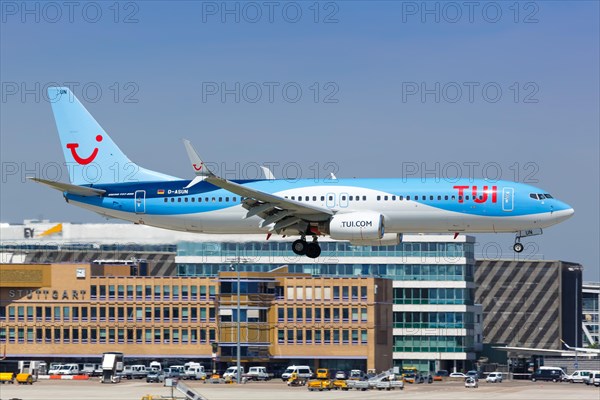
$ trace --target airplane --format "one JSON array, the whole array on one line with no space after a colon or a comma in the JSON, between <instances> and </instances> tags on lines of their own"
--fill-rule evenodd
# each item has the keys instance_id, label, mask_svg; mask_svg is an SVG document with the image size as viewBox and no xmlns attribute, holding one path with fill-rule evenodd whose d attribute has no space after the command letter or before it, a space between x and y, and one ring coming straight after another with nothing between
<instances>
[{"instance_id":1,"label":"airplane","mask_svg":"<svg viewBox=\"0 0 600 400\"><path fill-rule=\"evenodd\" d=\"M566 348L572 351L579 352L595 354L600 354L600 349L598 348L573 347L568 345L568 344L561 339L560 340Z\"/></svg>"},{"instance_id":2,"label":"airplane","mask_svg":"<svg viewBox=\"0 0 600 400\"><path fill-rule=\"evenodd\" d=\"M193 180L186 180L142 168L128 158L67 87L51 87L48 91L57 128L69 172L70 184L35 178L30 179L61 191L67 202L105 216L172 230L224 234L247 234L266 233L267 241L272 234L300 237L290 245L295 254L316 258L322 253L317 238L324 236L362 246L383 246L399 244L404 233L434 233L453 232L455 239L459 233L515 233L514 252L522 252L524 247L520 238L542 234L544 228L560 223L573 215L573 208L541 189L517 182L476 179L462 179L452 182L429 179L346 179L334 177L322 180L309 179L289 180L275 179L270 170L264 169L265 179L230 180L214 174L198 155L188 140L184 144L196 176Z\"/></svg>"}]
</instances>

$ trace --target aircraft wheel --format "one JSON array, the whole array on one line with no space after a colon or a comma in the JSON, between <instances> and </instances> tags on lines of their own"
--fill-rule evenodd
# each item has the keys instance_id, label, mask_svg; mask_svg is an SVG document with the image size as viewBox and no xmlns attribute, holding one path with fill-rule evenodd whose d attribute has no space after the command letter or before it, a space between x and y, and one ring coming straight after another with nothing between
<instances>
[{"instance_id":1,"label":"aircraft wheel","mask_svg":"<svg viewBox=\"0 0 600 400\"><path fill-rule=\"evenodd\" d=\"M520 243L518 242L513 245L513 249L516 253L520 253L524 250L524 246Z\"/></svg>"},{"instance_id":2,"label":"aircraft wheel","mask_svg":"<svg viewBox=\"0 0 600 400\"><path fill-rule=\"evenodd\" d=\"M307 244L306 249L306 253L307 257L312 258L318 258L321 253L321 249L318 243L316 242L312 242Z\"/></svg>"},{"instance_id":3,"label":"aircraft wheel","mask_svg":"<svg viewBox=\"0 0 600 400\"><path fill-rule=\"evenodd\" d=\"M299 240L294 241L292 245L292 250L295 254L299 255L303 255L306 254L307 248L307 243L306 241L302 239L297 239Z\"/></svg>"}]
</instances>

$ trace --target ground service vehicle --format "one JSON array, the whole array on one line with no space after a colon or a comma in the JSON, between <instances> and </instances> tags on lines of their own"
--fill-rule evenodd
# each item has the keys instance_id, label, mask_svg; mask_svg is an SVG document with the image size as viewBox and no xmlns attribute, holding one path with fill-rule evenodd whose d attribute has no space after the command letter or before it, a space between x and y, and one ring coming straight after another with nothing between
<instances>
[{"instance_id":1,"label":"ground service vehicle","mask_svg":"<svg viewBox=\"0 0 600 400\"><path fill-rule=\"evenodd\" d=\"M600 371L595 371L590 379L590 384L592 384L597 387L600 387Z\"/></svg>"},{"instance_id":2,"label":"ground service vehicle","mask_svg":"<svg viewBox=\"0 0 600 400\"><path fill-rule=\"evenodd\" d=\"M465 383L464 383L466 388L478 388L478 380L473 377L468 377L465 379Z\"/></svg>"},{"instance_id":3,"label":"ground service vehicle","mask_svg":"<svg viewBox=\"0 0 600 400\"><path fill-rule=\"evenodd\" d=\"M491 383L501 383L503 379L503 375L502 372L490 372L486 378L486 382Z\"/></svg>"},{"instance_id":4,"label":"ground service vehicle","mask_svg":"<svg viewBox=\"0 0 600 400\"><path fill-rule=\"evenodd\" d=\"M569 375L566 375L565 380L566 381L572 383L583 383L587 380L589 379L589 375L591 374L591 371L587 370L578 370Z\"/></svg>"},{"instance_id":5,"label":"ground service vehicle","mask_svg":"<svg viewBox=\"0 0 600 400\"><path fill-rule=\"evenodd\" d=\"M390 375L390 376L377 382L375 388L378 390L393 390L398 389L403 390L404 388L404 382L402 377L398 377L399 379L394 375Z\"/></svg>"},{"instance_id":6,"label":"ground service vehicle","mask_svg":"<svg viewBox=\"0 0 600 400\"><path fill-rule=\"evenodd\" d=\"M15 374L12 372L0 372L0 382L1 384L8 383L13 384L15 379Z\"/></svg>"},{"instance_id":7,"label":"ground service vehicle","mask_svg":"<svg viewBox=\"0 0 600 400\"><path fill-rule=\"evenodd\" d=\"M541 367L531 375L531 381L534 382L539 380L542 381L547 381L558 382L562 381L565 375L564 371L560 368L556 367Z\"/></svg>"},{"instance_id":8,"label":"ground service vehicle","mask_svg":"<svg viewBox=\"0 0 600 400\"><path fill-rule=\"evenodd\" d=\"M353 380L365 380L366 378L366 374L361 370L351 370L350 373L350 375L348 379Z\"/></svg>"},{"instance_id":9,"label":"ground service vehicle","mask_svg":"<svg viewBox=\"0 0 600 400\"><path fill-rule=\"evenodd\" d=\"M70 363L71 364L66 364L61 366L61 367L57 372L58 375L78 375L79 373L79 368L78 364Z\"/></svg>"},{"instance_id":10,"label":"ground service vehicle","mask_svg":"<svg viewBox=\"0 0 600 400\"><path fill-rule=\"evenodd\" d=\"M102 362L102 374L100 380L101 383L116 383L120 382L120 375L124 368L123 363L124 354L121 352L107 352L103 353Z\"/></svg>"},{"instance_id":11,"label":"ground service vehicle","mask_svg":"<svg viewBox=\"0 0 600 400\"><path fill-rule=\"evenodd\" d=\"M155 370L149 372L146 377L146 382L148 383L155 382L160 383L164 382L165 375L164 371L161 371Z\"/></svg>"},{"instance_id":12,"label":"ground service vehicle","mask_svg":"<svg viewBox=\"0 0 600 400\"><path fill-rule=\"evenodd\" d=\"M203 366L197 363L194 363L194 365L190 365L187 367L183 376L184 379L201 380L207 379L206 378L206 374Z\"/></svg>"},{"instance_id":13,"label":"ground service vehicle","mask_svg":"<svg viewBox=\"0 0 600 400\"><path fill-rule=\"evenodd\" d=\"M284 382L287 381L294 372L298 375L298 378L305 381L312 378L313 374L311 369L307 366L300 366L292 365L287 368L281 376L281 377Z\"/></svg>"},{"instance_id":14,"label":"ground service vehicle","mask_svg":"<svg viewBox=\"0 0 600 400\"><path fill-rule=\"evenodd\" d=\"M57 375L59 370L60 370L63 365L58 363L51 363L49 368L48 370L48 374L51 375Z\"/></svg>"},{"instance_id":15,"label":"ground service vehicle","mask_svg":"<svg viewBox=\"0 0 600 400\"><path fill-rule=\"evenodd\" d=\"M223 375L222 374L223 379L230 379L237 380L238 372L238 367L236 366L232 366L228 368L227 368ZM244 372L244 367L242 366L239 371L240 379Z\"/></svg>"},{"instance_id":16,"label":"ground service vehicle","mask_svg":"<svg viewBox=\"0 0 600 400\"><path fill-rule=\"evenodd\" d=\"M319 391L326 390L330 390L333 388L333 384L330 378L330 373L328 369L321 368L316 370L316 379L308 381L308 391L319 390Z\"/></svg>"},{"instance_id":17,"label":"ground service vehicle","mask_svg":"<svg viewBox=\"0 0 600 400\"><path fill-rule=\"evenodd\" d=\"M259 366L249 367L248 373L244 374L243 376L249 380L262 381L266 381L271 379L271 376L267 371L266 367Z\"/></svg>"},{"instance_id":18,"label":"ground service vehicle","mask_svg":"<svg viewBox=\"0 0 600 400\"><path fill-rule=\"evenodd\" d=\"M127 379L142 379L146 377L148 373L148 370L147 370L145 365L133 365L129 366L125 366L123 371L120 376L124 376Z\"/></svg>"}]
</instances>

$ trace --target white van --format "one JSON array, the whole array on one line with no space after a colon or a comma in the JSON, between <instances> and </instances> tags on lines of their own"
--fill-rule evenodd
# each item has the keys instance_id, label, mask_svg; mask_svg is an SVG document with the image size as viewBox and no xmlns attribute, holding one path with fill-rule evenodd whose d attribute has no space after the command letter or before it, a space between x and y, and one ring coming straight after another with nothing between
<instances>
[{"instance_id":1,"label":"white van","mask_svg":"<svg viewBox=\"0 0 600 400\"><path fill-rule=\"evenodd\" d=\"M297 373L299 378L305 379L309 379L312 378L313 374L311 369L307 366L301 366L291 365L293 366L289 366L281 376L281 377L284 382L288 380L292 373L296 372Z\"/></svg>"},{"instance_id":2,"label":"white van","mask_svg":"<svg viewBox=\"0 0 600 400\"><path fill-rule=\"evenodd\" d=\"M48 370L48 374L50 375L54 375L58 374L58 372L63 366L62 364L56 363L51 363L49 368Z\"/></svg>"},{"instance_id":3,"label":"white van","mask_svg":"<svg viewBox=\"0 0 600 400\"><path fill-rule=\"evenodd\" d=\"M198 365L189 365L185 371L185 375L182 377L185 379L201 380L206 379L206 374L203 366L197 363L193 363Z\"/></svg>"},{"instance_id":4,"label":"white van","mask_svg":"<svg viewBox=\"0 0 600 400\"><path fill-rule=\"evenodd\" d=\"M502 372L490 372L486 378L486 382L491 383L501 383L503 379L503 375Z\"/></svg>"},{"instance_id":5,"label":"white van","mask_svg":"<svg viewBox=\"0 0 600 400\"><path fill-rule=\"evenodd\" d=\"M77 364L72 363L70 364L66 364L61 367L57 372L58 375L78 375L79 373L79 365Z\"/></svg>"},{"instance_id":6,"label":"white van","mask_svg":"<svg viewBox=\"0 0 600 400\"><path fill-rule=\"evenodd\" d=\"M227 369L223 374L223 378L228 378L237 379L237 366L232 366L228 368ZM240 378L244 373L244 366L240 367Z\"/></svg>"}]
</instances>

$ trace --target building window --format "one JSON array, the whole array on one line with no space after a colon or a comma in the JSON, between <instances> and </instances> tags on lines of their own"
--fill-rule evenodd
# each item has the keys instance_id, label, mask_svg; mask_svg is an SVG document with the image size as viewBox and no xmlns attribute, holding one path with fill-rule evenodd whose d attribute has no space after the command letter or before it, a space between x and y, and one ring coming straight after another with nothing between
<instances>
[{"instance_id":1,"label":"building window","mask_svg":"<svg viewBox=\"0 0 600 400\"><path fill-rule=\"evenodd\" d=\"M367 330L361 330L361 344L367 344Z\"/></svg>"},{"instance_id":2,"label":"building window","mask_svg":"<svg viewBox=\"0 0 600 400\"><path fill-rule=\"evenodd\" d=\"M278 332L278 343L280 344L284 344L285 342L285 331L283 329L279 329Z\"/></svg>"}]
</instances>

